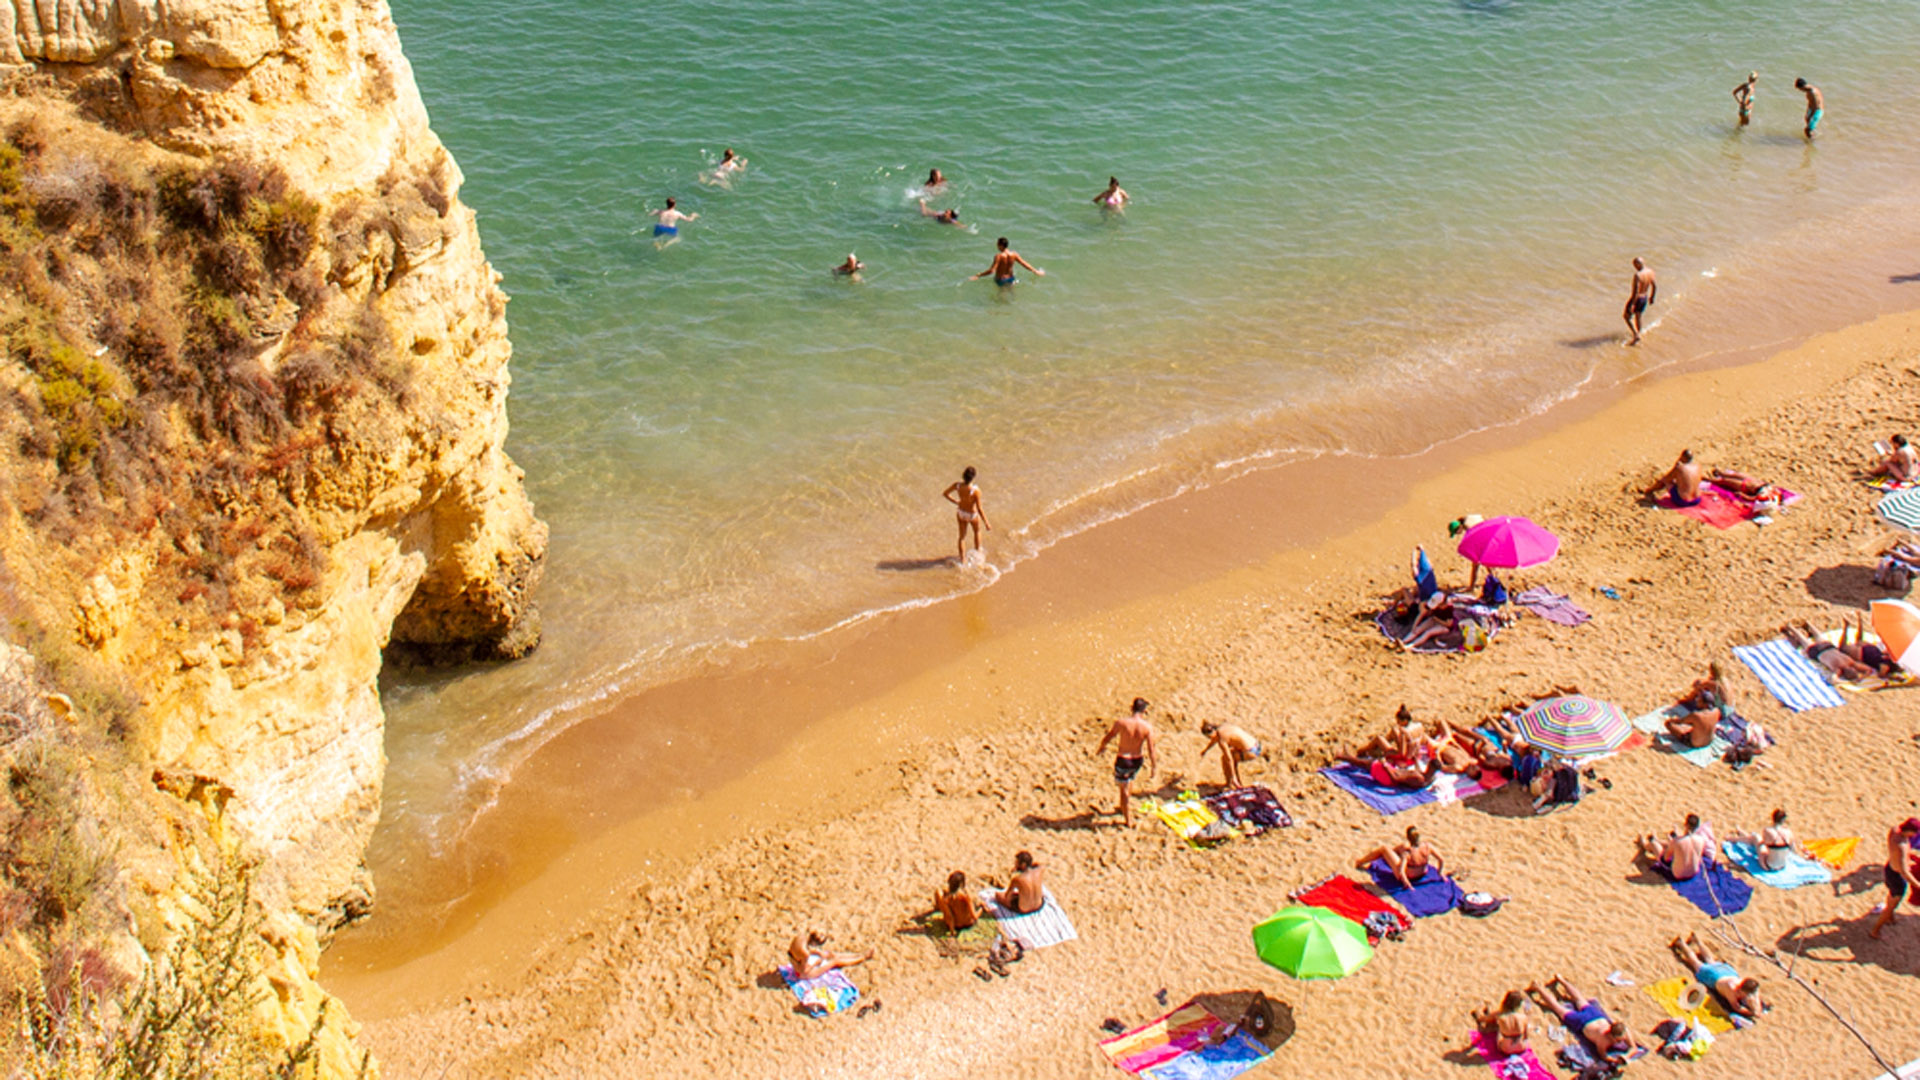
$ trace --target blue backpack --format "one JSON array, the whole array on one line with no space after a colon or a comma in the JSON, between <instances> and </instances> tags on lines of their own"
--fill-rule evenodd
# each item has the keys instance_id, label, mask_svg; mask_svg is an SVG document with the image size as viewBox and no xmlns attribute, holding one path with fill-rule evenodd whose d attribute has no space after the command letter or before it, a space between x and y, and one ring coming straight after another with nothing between
<instances>
[{"instance_id":1,"label":"blue backpack","mask_svg":"<svg viewBox=\"0 0 1920 1080\"><path fill-rule=\"evenodd\" d=\"M1508 591L1502 582L1493 574L1489 572L1483 585L1481 597L1482 602L1487 605L1497 607L1506 605L1510 600Z\"/></svg>"}]
</instances>

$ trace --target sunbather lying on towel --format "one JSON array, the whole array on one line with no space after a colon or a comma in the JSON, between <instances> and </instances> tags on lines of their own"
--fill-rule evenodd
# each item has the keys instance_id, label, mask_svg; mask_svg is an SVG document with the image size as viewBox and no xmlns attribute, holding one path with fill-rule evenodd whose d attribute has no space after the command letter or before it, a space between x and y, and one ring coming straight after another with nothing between
<instances>
[{"instance_id":1,"label":"sunbather lying on towel","mask_svg":"<svg viewBox=\"0 0 1920 1080\"><path fill-rule=\"evenodd\" d=\"M1439 764L1430 758L1426 762L1394 756L1377 756L1351 755L1338 758L1341 762L1367 771L1373 780L1381 785L1411 790L1423 789L1430 786L1439 773Z\"/></svg>"},{"instance_id":2,"label":"sunbather lying on towel","mask_svg":"<svg viewBox=\"0 0 1920 1080\"><path fill-rule=\"evenodd\" d=\"M1856 615L1851 624L1843 624L1838 648L1849 657L1867 666L1874 668L1877 674L1883 677L1892 673L1898 665L1879 643L1867 641L1868 632L1866 628L1864 615Z\"/></svg>"},{"instance_id":3,"label":"sunbather lying on towel","mask_svg":"<svg viewBox=\"0 0 1920 1080\"><path fill-rule=\"evenodd\" d=\"M1755 834L1737 833L1729 835L1728 839L1752 844L1755 848L1759 864L1766 870L1781 870L1787 867L1789 854L1795 853L1806 854L1799 847L1792 831L1786 826L1787 814L1784 809L1774 809L1770 825Z\"/></svg>"},{"instance_id":4,"label":"sunbather lying on towel","mask_svg":"<svg viewBox=\"0 0 1920 1080\"><path fill-rule=\"evenodd\" d=\"M1623 1056L1632 1052L1637 1046L1625 1024L1609 1017L1599 1002L1582 996L1558 975L1551 977L1544 988L1538 983L1530 984L1526 990L1541 1007L1560 1019L1566 1028L1582 1037L1600 1055Z\"/></svg>"},{"instance_id":5,"label":"sunbather lying on towel","mask_svg":"<svg viewBox=\"0 0 1920 1080\"><path fill-rule=\"evenodd\" d=\"M1372 849L1358 859L1354 864L1357 869L1369 869L1376 860L1384 862L1404 887L1411 889L1414 881L1422 877L1430 866L1444 871L1444 860L1432 846L1423 842L1417 827L1408 827L1405 833L1406 842Z\"/></svg>"},{"instance_id":6,"label":"sunbather lying on towel","mask_svg":"<svg viewBox=\"0 0 1920 1080\"><path fill-rule=\"evenodd\" d=\"M1722 488L1756 501L1771 499L1777 496L1777 487L1770 483L1758 480L1746 474L1723 470L1716 468L1709 473L1709 480Z\"/></svg>"},{"instance_id":7,"label":"sunbather lying on towel","mask_svg":"<svg viewBox=\"0 0 1920 1080\"><path fill-rule=\"evenodd\" d=\"M1526 1014L1527 998L1525 993L1514 989L1504 996L1497 1011L1492 1009L1475 1009L1472 1014L1476 1026L1493 1044L1497 1052L1503 1055L1519 1054L1527 1049L1531 1026L1530 1018Z\"/></svg>"},{"instance_id":8,"label":"sunbather lying on towel","mask_svg":"<svg viewBox=\"0 0 1920 1080\"><path fill-rule=\"evenodd\" d=\"M1711 743L1718 725L1734 713L1722 671L1718 663L1713 661L1710 665L1708 678L1694 681L1688 695L1678 703L1690 711L1684 716L1666 719L1665 725L1672 738L1695 748L1705 747Z\"/></svg>"},{"instance_id":9,"label":"sunbather lying on towel","mask_svg":"<svg viewBox=\"0 0 1920 1080\"><path fill-rule=\"evenodd\" d=\"M1480 759L1483 767L1519 784L1531 791L1544 766L1544 758L1538 749L1534 747L1502 716L1487 722L1487 727L1499 734L1504 743L1504 747L1495 746L1491 740L1484 740Z\"/></svg>"},{"instance_id":10,"label":"sunbather lying on towel","mask_svg":"<svg viewBox=\"0 0 1920 1080\"><path fill-rule=\"evenodd\" d=\"M1842 650L1839 645L1819 639L1811 625L1803 621L1799 625L1785 624L1780 628L1782 634L1791 644L1800 649L1811 659L1842 679L1853 681L1874 677L1882 672Z\"/></svg>"},{"instance_id":11,"label":"sunbather lying on towel","mask_svg":"<svg viewBox=\"0 0 1920 1080\"><path fill-rule=\"evenodd\" d=\"M979 906L968 888L965 872L956 870L948 878L946 892L934 894L933 903L934 910L940 914L949 932L956 932L972 927L979 919Z\"/></svg>"},{"instance_id":12,"label":"sunbather lying on towel","mask_svg":"<svg viewBox=\"0 0 1920 1080\"><path fill-rule=\"evenodd\" d=\"M819 931L810 930L793 938L788 949L794 978L802 981L819 977L833 970L857 965L870 959L873 955L872 949L862 953L839 953L826 951L825 947L830 941L829 936Z\"/></svg>"},{"instance_id":13,"label":"sunbather lying on towel","mask_svg":"<svg viewBox=\"0 0 1920 1080\"><path fill-rule=\"evenodd\" d=\"M1732 966L1717 959L1695 933L1690 933L1684 940L1676 936L1669 946L1704 989L1717 995L1729 1011L1755 1020L1770 1007L1759 994L1760 984L1755 978L1741 978Z\"/></svg>"},{"instance_id":14,"label":"sunbather lying on towel","mask_svg":"<svg viewBox=\"0 0 1920 1080\"><path fill-rule=\"evenodd\" d=\"M1007 888L996 894L994 898L1000 905L1017 914L1031 914L1040 910L1044 903L1044 868L1037 863L1031 853L1023 850L1015 854L1014 873Z\"/></svg>"},{"instance_id":15,"label":"sunbather lying on towel","mask_svg":"<svg viewBox=\"0 0 1920 1080\"><path fill-rule=\"evenodd\" d=\"M1671 833L1663 840L1649 834L1640 839L1640 851L1647 857L1654 868L1676 881L1685 881L1697 876L1705 864L1714 857L1715 845L1710 831L1703 829L1699 815L1691 813L1685 818L1685 833Z\"/></svg>"},{"instance_id":16,"label":"sunbather lying on towel","mask_svg":"<svg viewBox=\"0 0 1920 1080\"><path fill-rule=\"evenodd\" d=\"M1403 647L1410 650L1421 647L1453 631L1458 626L1458 619L1451 599L1446 593L1437 593L1423 601L1423 611L1399 641Z\"/></svg>"}]
</instances>

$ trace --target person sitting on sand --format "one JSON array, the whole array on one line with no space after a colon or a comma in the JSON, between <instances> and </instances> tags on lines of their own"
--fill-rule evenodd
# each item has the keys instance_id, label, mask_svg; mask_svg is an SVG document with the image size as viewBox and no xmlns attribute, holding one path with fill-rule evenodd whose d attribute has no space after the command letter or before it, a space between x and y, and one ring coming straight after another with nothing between
<instances>
[{"instance_id":1,"label":"person sitting on sand","mask_svg":"<svg viewBox=\"0 0 1920 1080\"><path fill-rule=\"evenodd\" d=\"M1764 869L1777 871L1787 868L1789 854L1800 851L1793 833L1786 825L1788 815L1785 810L1776 808L1772 813L1770 825L1755 834L1730 834L1728 839L1752 844L1756 850L1758 860Z\"/></svg>"},{"instance_id":2,"label":"person sitting on sand","mask_svg":"<svg viewBox=\"0 0 1920 1080\"><path fill-rule=\"evenodd\" d=\"M1432 846L1423 842L1417 828L1409 826L1405 831L1406 842L1372 849L1355 861L1355 867L1362 870L1370 868L1376 861L1384 862L1398 881L1405 887L1411 889L1414 881L1423 877L1430 866L1444 873L1444 860Z\"/></svg>"},{"instance_id":3,"label":"person sitting on sand","mask_svg":"<svg viewBox=\"0 0 1920 1080\"><path fill-rule=\"evenodd\" d=\"M1671 738L1695 748L1703 748L1711 743L1719 724L1733 715L1733 709L1720 665L1716 661L1709 665L1709 678L1695 681L1687 696L1678 703L1689 710L1684 716L1665 719L1665 725Z\"/></svg>"},{"instance_id":4,"label":"person sitting on sand","mask_svg":"<svg viewBox=\"0 0 1920 1080\"><path fill-rule=\"evenodd\" d=\"M1355 750L1351 757L1369 759L1383 758L1387 759L1418 760L1430 753L1423 730L1416 722L1409 708L1403 703L1397 707L1394 728L1385 736L1376 736Z\"/></svg>"},{"instance_id":5,"label":"person sitting on sand","mask_svg":"<svg viewBox=\"0 0 1920 1080\"><path fill-rule=\"evenodd\" d=\"M1557 805L1570 805L1578 802L1581 794L1580 777L1578 767L1566 759L1556 759L1551 765L1541 769L1527 789L1534 795L1532 810L1536 815L1545 813Z\"/></svg>"},{"instance_id":6,"label":"person sitting on sand","mask_svg":"<svg viewBox=\"0 0 1920 1080\"><path fill-rule=\"evenodd\" d=\"M1869 473L1869 477L1884 477L1893 482L1903 484L1920 478L1920 454L1905 435L1893 435L1891 439L1891 449Z\"/></svg>"},{"instance_id":7,"label":"person sitting on sand","mask_svg":"<svg viewBox=\"0 0 1920 1080\"><path fill-rule=\"evenodd\" d=\"M1209 741L1201 753L1203 757L1216 746L1220 747L1224 786L1230 789L1242 787L1239 764L1262 758L1263 751L1259 741L1244 729L1232 724L1217 724L1209 720L1201 725L1201 733L1209 737Z\"/></svg>"},{"instance_id":8,"label":"person sitting on sand","mask_svg":"<svg viewBox=\"0 0 1920 1080\"><path fill-rule=\"evenodd\" d=\"M1746 474L1714 468L1708 475L1709 480L1720 487L1749 499L1758 501L1776 498L1779 490L1774 485Z\"/></svg>"},{"instance_id":9,"label":"person sitting on sand","mask_svg":"<svg viewBox=\"0 0 1920 1080\"><path fill-rule=\"evenodd\" d=\"M1648 858L1653 869L1675 881L1687 881L1698 875L1702 868L1712 861L1715 851L1715 845L1710 831L1703 829L1700 817L1690 812L1685 819L1685 833L1671 834L1663 841L1649 834L1640 840L1641 852Z\"/></svg>"},{"instance_id":10,"label":"person sitting on sand","mask_svg":"<svg viewBox=\"0 0 1920 1080\"><path fill-rule=\"evenodd\" d=\"M838 953L825 951L825 947L830 941L829 936L816 930L810 930L794 937L789 947L792 974L797 981L817 978L837 969L854 966L871 959L873 950L862 953Z\"/></svg>"},{"instance_id":11,"label":"person sitting on sand","mask_svg":"<svg viewBox=\"0 0 1920 1080\"><path fill-rule=\"evenodd\" d=\"M1434 593L1423 602L1423 611L1399 640L1402 648L1410 651L1424 646L1434 640L1454 631L1459 623L1451 598L1446 593Z\"/></svg>"},{"instance_id":12,"label":"person sitting on sand","mask_svg":"<svg viewBox=\"0 0 1920 1080\"><path fill-rule=\"evenodd\" d=\"M1849 654L1838 645L1821 639L1809 623L1802 621L1799 625L1785 624L1780 628L1783 636L1793 645L1837 677L1849 681L1857 681L1875 677L1880 671Z\"/></svg>"},{"instance_id":13,"label":"person sitting on sand","mask_svg":"<svg viewBox=\"0 0 1920 1080\"><path fill-rule=\"evenodd\" d=\"M965 227L957 211L953 209L935 211L931 209L924 198L919 200L919 208L922 215L934 219L937 223L959 227Z\"/></svg>"},{"instance_id":14,"label":"person sitting on sand","mask_svg":"<svg viewBox=\"0 0 1920 1080\"><path fill-rule=\"evenodd\" d=\"M1566 1029L1580 1036L1598 1053L1604 1056L1625 1056L1638 1047L1625 1023L1611 1019L1597 1000L1584 997L1561 977L1554 975L1543 988L1539 983L1530 983L1526 990L1536 1003L1561 1020Z\"/></svg>"},{"instance_id":15,"label":"person sitting on sand","mask_svg":"<svg viewBox=\"0 0 1920 1080\"><path fill-rule=\"evenodd\" d=\"M994 895L995 902L1010 911L1022 915L1038 912L1044 904L1044 868L1038 864L1030 852L1023 850L1016 854L1014 862L1014 873L1007 887Z\"/></svg>"},{"instance_id":16,"label":"person sitting on sand","mask_svg":"<svg viewBox=\"0 0 1920 1080\"><path fill-rule=\"evenodd\" d=\"M1642 491L1643 496L1652 496L1663 487L1669 499L1675 507L1693 507L1701 504L1702 473L1689 449L1683 449L1673 467Z\"/></svg>"},{"instance_id":17,"label":"person sitting on sand","mask_svg":"<svg viewBox=\"0 0 1920 1080\"><path fill-rule=\"evenodd\" d=\"M1472 1014L1474 1022L1483 1035L1492 1042L1497 1053L1504 1055L1520 1054L1527 1049L1531 1028L1530 1018L1526 1015L1527 997L1523 991L1513 989L1504 996L1497 1011L1492 1009L1475 1009Z\"/></svg>"},{"instance_id":18,"label":"person sitting on sand","mask_svg":"<svg viewBox=\"0 0 1920 1080\"><path fill-rule=\"evenodd\" d=\"M1677 936L1670 942L1670 947L1703 988L1716 995L1729 1011L1749 1019L1756 1019L1769 1007L1759 993L1760 985L1757 979L1740 977L1732 966L1717 959L1695 933L1691 933L1684 939Z\"/></svg>"},{"instance_id":19,"label":"person sitting on sand","mask_svg":"<svg viewBox=\"0 0 1920 1080\"><path fill-rule=\"evenodd\" d=\"M957 932L972 927L978 920L980 912L975 898L967 889L967 879L964 872L956 870L948 876L946 892L942 893L936 892L933 899L934 910L940 915L949 932Z\"/></svg>"}]
</instances>

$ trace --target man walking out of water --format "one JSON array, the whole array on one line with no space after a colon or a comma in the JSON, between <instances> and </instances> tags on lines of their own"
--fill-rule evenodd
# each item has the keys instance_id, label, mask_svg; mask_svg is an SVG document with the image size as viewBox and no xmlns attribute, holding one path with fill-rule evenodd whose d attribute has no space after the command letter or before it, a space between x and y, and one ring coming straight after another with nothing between
<instances>
[{"instance_id":1,"label":"man walking out of water","mask_svg":"<svg viewBox=\"0 0 1920 1080\"><path fill-rule=\"evenodd\" d=\"M1157 775L1157 749L1155 733L1145 714L1149 704L1144 698L1137 698L1133 701L1131 715L1112 724L1096 749L1094 757L1100 756L1108 745L1117 741L1112 775L1118 786L1119 808L1115 811L1129 828L1133 825L1133 817L1130 796L1130 785L1138 775L1143 763L1149 765L1149 779Z\"/></svg>"},{"instance_id":2,"label":"man walking out of water","mask_svg":"<svg viewBox=\"0 0 1920 1080\"><path fill-rule=\"evenodd\" d=\"M1639 256L1631 260L1634 268L1630 295L1623 311L1623 318L1629 327L1632 336L1626 344L1630 346L1638 345L1642 336L1642 315L1653 301L1657 292L1656 275Z\"/></svg>"},{"instance_id":3,"label":"man walking out of water","mask_svg":"<svg viewBox=\"0 0 1920 1080\"><path fill-rule=\"evenodd\" d=\"M984 512L979 489L972 484L977 474L975 467L969 466L964 469L961 481L949 486L943 494L946 499L955 505L958 528L957 553L956 562L964 562L966 558L966 538L971 527L976 553L981 549L981 528L991 531L992 527Z\"/></svg>"},{"instance_id":4,"label":"man walking out of water","mask_svg":"<svg viewBox=\"0 0 1920 1080\"><path fill-rule=\"evenodd\" d=\"M1018 254L1010 249L1008 238L1001 237L996 240L997 253L988 269L972 276L969 280L977 280L991 273L996 284L1005 287L1016 283L1014 268L1016 264L1031 271L1037 276L1044 277L1045 271L1034 267Z\"/></svg>"},{"instance_id":5,"label":"man walking out of water","mask_svg":"<svg viewBox=\"0 0 1920 1080\"><path fill-rule=\"evenodd\" d=\"M1809 83L1803 78L1796 78L1794 86L1805 94L1807 105L1804 133L1806 138L1811 140L1823 115L1824 98L1819 88Z\"/></svg>"},{"instance_id":6,"label":"man walking out of water","mask_svg":"<svg viewBox=\"0 0 1920 1080\"><path fill-rule=\"evenodd\" d=\"M1732 91L1732 95L1738 106L1738 125L1744 127L1749 125L1758 76L1757 72L1750 72L1747 80Z\"/></svg>"},{"instance_id":7,"label":"man walking out of water","mask_svg":"<svg viewBox=\"0 0 1920 1080\"><path fill-rule=\"evenodd\" d=\"M675 198L667 197L664 209L651 211L650 215L658 219L653 229L653 233L657 240L662 240L669 243L678 237L678 225L684 221L690 222L697 219L698 213L685 213L678 210Z\"/></svg>"}]
</instances>

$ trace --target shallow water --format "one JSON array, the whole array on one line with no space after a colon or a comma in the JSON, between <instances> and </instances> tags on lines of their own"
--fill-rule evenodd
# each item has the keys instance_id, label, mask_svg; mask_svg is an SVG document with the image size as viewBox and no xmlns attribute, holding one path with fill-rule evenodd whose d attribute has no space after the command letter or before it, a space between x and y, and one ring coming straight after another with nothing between
<instances>
[{"instance_id":1,"label":"shallow water","mask_svg":"<svg viewBox=\"0 0 1920 1080\"><path fill-rule=\"evenodd\" d=\"M1920 158L1908 69L1920 48L1920 3L1429 3L1051 4L950 12L831 0L810 3L432 4L395 0L396 18L436 129L462 164L490 257L506 277L515 350L511 448L553 533L542 650L515 666L385 678L392 764L376 869L448 841L498 781L555 731L612 699L706 663L750 657L754 641L812 635L869 613L977 589L1063 537L1194 485L1322 454L1405 454L1681 357L1768 341L1887 279L1878 268L1791 288L1796 265L1830 262L1910 212ZM983 565L947 568L955 526L939 491L976 464L995 528ZM1617 347L1628 259L1638 253L1662 272L1661 328L1644 351ZM999 234L1048 274L1006 290L965 278L985 268ZM934 205L961 211L964 230L923 220L912 195L934 165L951 178ZM1816 146L1800 138L1799 73L1828 92L1828 116ZM670 194L701 218L658 247L646 212ZM1755 65L1763 71L1755 127L1737 132L1728 91ZM750 163L730 188L697 179L729 145ZM1115 173L1135 202L1112 216L1090 202ZM871 267L858 284L827 273L851 249Z\"/></svg>"}]
</instances>

